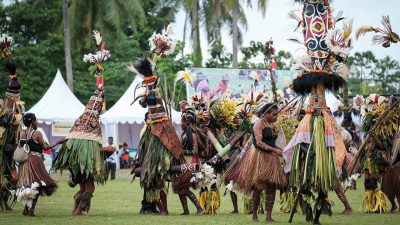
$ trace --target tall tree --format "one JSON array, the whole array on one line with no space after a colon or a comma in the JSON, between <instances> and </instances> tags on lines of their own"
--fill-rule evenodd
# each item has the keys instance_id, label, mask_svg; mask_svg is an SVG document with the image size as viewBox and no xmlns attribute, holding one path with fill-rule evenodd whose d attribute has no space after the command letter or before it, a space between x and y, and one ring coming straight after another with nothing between
<instances>
[{"instance_id":1,"label":"tall tree","mask_svg":"<svg viewBox=\"0 0 400 225\"><path fill-rule=\"evenodd\" d=\"M92 40L91 36L93 30L99 30L108 42L118 42L120 38L126 36L124 32L129 25L135 31L141 19L145 19L145 13L140 0L87 0L83 1L79 0L71 0L70 10L71 26L71 34L74 38L74 43L84 43L83 47L87 49L92 49Z\"/></svg>"},{"instance_id":2,"label":"tall tree","mask_svg":"<svg viewBox=\"0 0 400 225\"><path fill-rule=\"evenodd\" d=\"M63 0L63 22L64 40L64 44L65 62L67 81L68 86L72 92L73 90L73 80L72 61L71 52L70 33L71 35L70 28L70 21L68 9L69 7L69 0Z\"/></svg>"},{"instance_id":3,"label":"tall tree","mask_svg":"<svg viewBox=\"0 0 400 225\"><path fill-rule=\"evenodd\" d=\"M209 46L214 40L221 41L221 32L225 23L232 20L231 14L222 0L203 0L202 9L203 7L203 15L204 25L206 32L208 44Z\"/></svg>"},{"instance_id":4,"label":"tall tree","mask_svg":"<svg viewBox=\"0 0 400 225\"><path fill-rule=\"evenodd\" d=\"M247 22L246 18L242 4L246 2L248 7L253 7L253 3L252 0L227 0L223 2L231 12L232 21L230 25L231 25L232 47L232 52L233 58L232 67L237 69L238 65L238 52L239 46L242 42L241 34L239 28L239 23L243 26L246 31L247 27ZM269 0L257 0L256 2L258 9L262 14L264 18L267 7Z\"/></svg>"},{"instance_id":5,"label":"tall tree","mask_svg":"<svg viewBox=\"0 0 400 225\"><path fill-rule=\"evenodd\" d=\"M192 41L193 41L192 45L195 53L194 56L193 60L194 62L194 66L199 66L199 68L202 64L201 41L200 43L200 15L199 5L198 1L193 1L191 9L192 30L191 35L192 33Z\"/></svg>"},{"instance_id":6,"label":"tall tree","mask_svg":"<svg viewBox=\"0 0 400 225\"><path fill-rule=\"evenodd\" d=\"M232 65L233 68L238 68L238 33L239 35L238 26L238 19L239 15L240 4L238 0L234 0L232 4L232 58L233 62Z\"/></svg>"},{"instance_id":7,"label":"tall tree","mask_svg":"<svg viewBox=\"0 0 400 225\"><path fill-rule=\"evenodd\" d=\"M382 59L377 60L376 67L372 69L371 73L375 79L379 81L382 83L382 87L384 94L393 94L398 92L398 84L400 80L399 74L398 72L400 68L399 67L399 62L395 60L388 56L387 56Z\"/></svg>"},{"instance_id":8,"label":"tall tree","mask_svg":"<svg viewBox=\"0 0 400 225\"><path fill-rule=\"evenodd\" d=\"M368 51L364 52L357 52L352 56L348 58L349 67L353 65L356 66L357 70L357 78L360 78L362 83L363 81L363 80L368 78L366 74L369 71L374 67L374 65L377 61L375 55L371 52L373 51Z\"/></svg>"}]
</instances>

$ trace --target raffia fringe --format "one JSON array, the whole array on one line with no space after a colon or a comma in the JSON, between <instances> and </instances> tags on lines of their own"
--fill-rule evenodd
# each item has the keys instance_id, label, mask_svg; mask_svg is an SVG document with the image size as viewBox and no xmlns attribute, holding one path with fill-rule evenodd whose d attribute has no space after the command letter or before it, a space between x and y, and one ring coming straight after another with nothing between
<instances>
[{"instance_id":1,"label":"raffia fringe","mask_svg":"<svg viewBox=\"0 0 400 225\"><path fill-rule=\"evenodd\" d=\"M103 140L101 134L100 136L92 133L76 132L71 132L73 133L69 133L66 137L66 139L73 139L90 140L95 141L99 143L100 144L102 144Z\"/></svg>"}]
</instances>

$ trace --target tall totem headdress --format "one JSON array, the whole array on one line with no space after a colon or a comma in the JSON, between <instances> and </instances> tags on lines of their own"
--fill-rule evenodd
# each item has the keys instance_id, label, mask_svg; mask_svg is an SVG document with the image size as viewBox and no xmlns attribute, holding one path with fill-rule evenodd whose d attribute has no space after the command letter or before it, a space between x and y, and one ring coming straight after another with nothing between
<instances>
[{"instance_id":1,"label":"tall totem headdress","mask_svg":"<svg viewBox=\"0 0 400 225\"><path fill-rule=\"evenodd\" d=\"M304 44L307 49L308 56L298 60L295 69L299 70L299 74L293 82L293 87L294 91L300 94L305 94L310 93L312 89L319 85L323 85L327 90L338 90L344 84L348 74L348 70L345 62L352 48L352 42L350 36L352 32L352 22L351 20L340 29L336 28L336 23L342 20L341 13L336 17L332 17L332 11L328 0L303 0L304 7L303 8L302 17L297 16L294 12L289 13L289 17L297 20L298 24L302 26L302 33L304 37Z\"/></svg>"},{"instance_id":2,"label":"tall totem headdress","mask_svg":"<svg viewBox=\"0 0 400 225\"><path fill-rule=\"evenodd\" d=\"M100 33L94 30L93 35L96 42L96 46L99 51L94 54L85 54L83 58L84 62L88 62L92 63L96 65L95 75L98 79L96 83L97 88L96 89L90 98L84 112L75 122L69 133L66 137L68 139L81 139L97 141L98 143L102 144L102 135L100 123L100 115L103 109L103 104L105 99L104 88L103 83L99 83L99 78L102 78L102 73L105 69L104 68L103 63L111 57L109 50L105 50L105 45L101 38Z\"/></svg>"}]
</instances>

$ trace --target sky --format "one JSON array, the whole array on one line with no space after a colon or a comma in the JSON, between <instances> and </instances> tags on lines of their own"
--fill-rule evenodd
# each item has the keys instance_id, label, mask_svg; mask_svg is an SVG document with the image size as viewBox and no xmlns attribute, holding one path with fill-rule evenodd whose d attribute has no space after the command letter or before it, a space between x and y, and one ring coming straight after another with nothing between
<instances>
[{"instance_id":1,"label":"sky","mask_svg":"<svg viewBox=\"0 0 400 225\"><path fill-rule=\"evenodd\" d=\"M248 46L251 40L264 42L272 37L276 51L283 50L291 52L294 56L300 56L305 54L305 49L298 44L287 41L287 38L295 37L299 37L299 34L295 34L294 30L297 25L295 21L287 17L289 11L296 9L300 9L300 5L291 0L270 0L264 19L257 8L246 8L245 11L248 23L248 30L244 32L244 37L243 46ZM335 11L334 13L343 9L345 18L354 18L353 29L354 34L358 27L365 25L377 26L382 27L381 22L382 15L389 15L391 19L392 27L394 31L400 33L400 15L397 10L400 9L400 0L334 0L331 5ZM384 56L388 55L400 62L400 44L392 44L390 48L384 48L380 45L372 45L372 34L367 34L354 43L354 48L352 52L360 52L370 50L379 58L383 58ZM175 29L175 38L181 40L183 36L183 30L185 14L181 9L176 16ZM204 29L201 31L201 36L203 54L203 58L209 58L208 47ZM232 49L232 43L231 39L226 31L223 31L222 42L230 53ZM188 43L185 50L186 54L190 52L190 43Z\"/></svg>"}]
</instances>

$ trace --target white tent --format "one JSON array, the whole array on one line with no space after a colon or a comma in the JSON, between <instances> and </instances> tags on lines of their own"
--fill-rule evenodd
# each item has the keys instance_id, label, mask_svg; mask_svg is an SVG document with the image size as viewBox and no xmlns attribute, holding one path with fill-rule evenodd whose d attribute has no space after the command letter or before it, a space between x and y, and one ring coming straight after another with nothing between
<instances>
[{"instance_id":1,"label":"white tent","mask_svg":"<svg viewBox=\"0 0 400 225\"><path fill-rule=\"evenodd\" d=\"M117 102L105 113L101 116L101 120L103 127L103 135L104 143L108 142L107 141L108 137L114 137L115 142L119 141L127 143L130 148L136 148L139 143L139 136L140 132L144 125L144 117L147 109L142 107L137 100L133 105L135 87L142 82L142 77L136 76L134 80L129 87ZM172 109L172 120L175 126L179 131L179 126L176 124L180 123L180 113ZM139 89L136 94L140 93Z\"/></svg>"},{"instance_id":2,"label":"white tent","mask_svg":"<svg viewBox=\"0 0 400 225\"><path fill-rule=\"evenodd\" d=\"M54 123L64 124L62 125L71 124L83 113L85 107L72 92L67 85L63 79L61 74L58 69L56 75L52 83L44 95L28 112L35 114L38 120L40 128L41 126L49 138L51 143L54 139L53 136L63 136L61 135L54 135L52 129ZM64 130L69 130L66 126Z\"/></svg>"}]
</instances>

